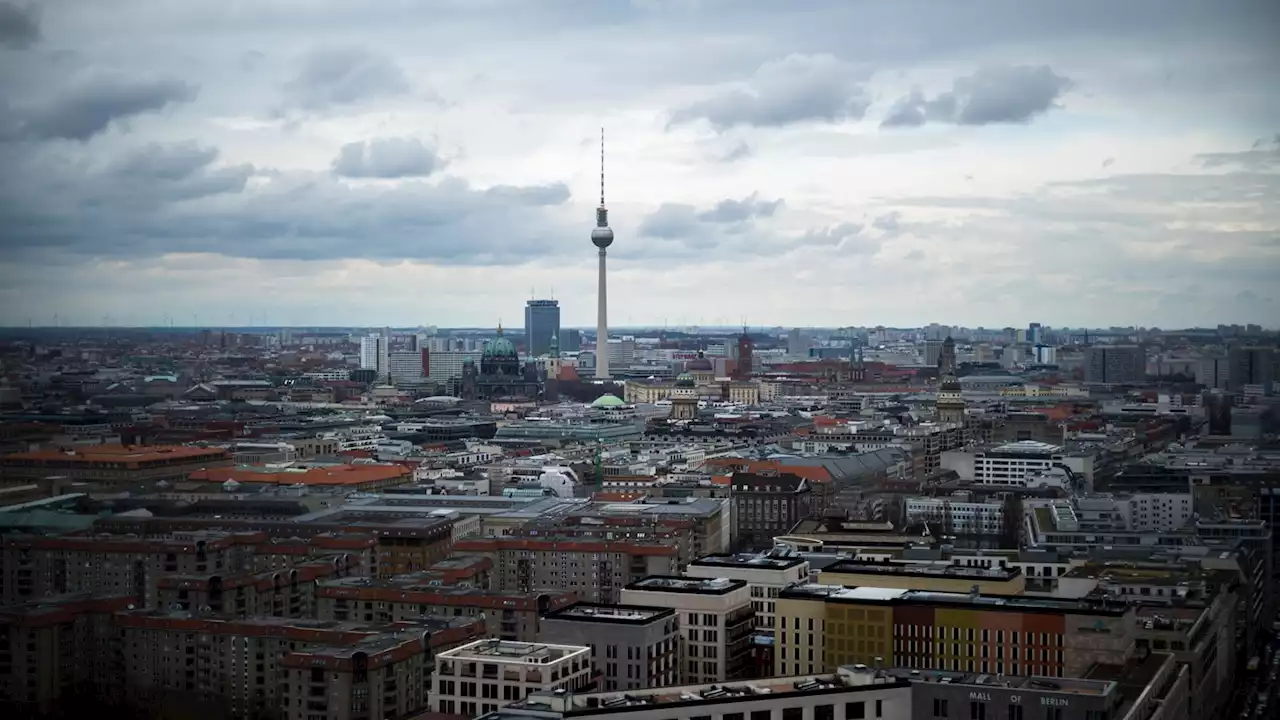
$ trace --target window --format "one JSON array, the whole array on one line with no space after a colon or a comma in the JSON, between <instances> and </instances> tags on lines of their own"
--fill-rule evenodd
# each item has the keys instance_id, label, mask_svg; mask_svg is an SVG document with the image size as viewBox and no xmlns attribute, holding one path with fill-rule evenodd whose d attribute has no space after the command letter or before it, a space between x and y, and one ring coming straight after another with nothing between
<instances>
[{"instance_id":1,"label":"window","mask_svg":"<svg viewBox=\"0 0 1280 720\"><path fill-rule=\"evenodd\" d=\"M784 708L782 714L782 720L803 720L803 708Z\"/></svg>"},{"instance_id":2,"label":"window","mask_svg":"<svg viewBox=\"0 0 1280 720\"><path fill-rule=\"evenodd\" d=\"M828 704L823 705L818 705L814 707L813 720L834 720L834 705Z\"/></svg>"},{"instance_id":3,"label":"window","mask_svg":"<svg viewBox=\"0 0 1280 720\"><path fill-rule=\"evenodd\" d=\"M883 716L883 700L876 699L875 704L875 716L878 718Z\"/></svg>"},{"instance_id":4,"label":"window","mask_svg":"<svg viewBox=\"0 0 1280 720\"><path fill-rule=\"evenodd\" d=\"M976 701L970 703L970 720L986 720L985 703Z\"/></svg>"},{"instance_id":5,"label":"window","mask_svg":"<svg viewBox=\"0 0 1280 720\"><path fill-rule=\"evenodd\" d=\"M936 698L933 701L933 718L949 718L948 707L948 700Z\"/></svg>"},{"instance_id":6,"label":"window","mask_svg":"<svg viewBox=\"0 0 1280 720\"><path fill-rule=\"evenodd\" d=\"M845 708L845 716L846 720L859 720L866 717L866 710L864 702L859 701L846 703Z\"/></svg>"},{"instance_id":7,"label":"window","mask_svg":"<svg viewBox=\"0 0 1280 720\"><path fill-rule=\"evenodd\" d=\"M750 720L772 720L772 710L759 710L757 711L751 711Z\"/></svg>"},{"instance_id":8,"label":"window","mask_svg":"<svg viewBox=\"0 0 1280 720\"><path fill-rule=\"evenodd\" d=\"M726 713L722 716L722 720L744 720L744 713L739 712L735 713Z\"/></svg>"},{"instance_id":9,"label":"window","mask_svg":"<svg viewBox=\"0 0 1280 720\"><path fill-rule=\"evenodd\" d=\"M1011 704L1008 708L1007 720L1023 720L1023 706Z\"/></svg>"}]
</instances>

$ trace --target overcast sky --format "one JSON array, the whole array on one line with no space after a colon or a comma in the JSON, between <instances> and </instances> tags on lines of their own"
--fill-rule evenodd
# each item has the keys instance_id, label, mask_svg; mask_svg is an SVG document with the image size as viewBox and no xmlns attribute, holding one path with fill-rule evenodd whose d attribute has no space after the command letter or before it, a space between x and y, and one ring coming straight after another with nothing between
<instances>
[{"instance_id":1,"label":"overcast sky","mask_svg":"<svg viewBox=\"0 0 1280 720\"><path fill-rule=\"evenodd\" d=\"M118 324L427 325L519 325L529 293L560 299L564 325L594 324L596 253L589 240L599 189L599 132L606 128L608 206L616 239L610 253L611 324L892 325L1187 325L1280 321L1280 4L1269 0L812 0L109 0L0 1L0 324Z\"/></svg>"}]
</instances>

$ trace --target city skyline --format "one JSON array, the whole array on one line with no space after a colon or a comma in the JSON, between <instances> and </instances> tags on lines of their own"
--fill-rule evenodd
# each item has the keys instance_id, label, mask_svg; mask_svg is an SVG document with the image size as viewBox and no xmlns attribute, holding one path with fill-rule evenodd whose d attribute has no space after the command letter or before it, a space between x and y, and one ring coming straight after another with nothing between
<instances>
[{"instance_id":1,"label":"city skyline","mask_svg":"<svg viewBox=\"0 0 1280 720\"><path fill-rule=\"evenodd\" d=\"M581 237L594 197L599 127L609 128L611 226L626 239L610 252L613 322L621 327L750 323L754 326L920 325L937 321L996 327L1025 325L1182 327L1275 322L1280 251L1280 100L1269 90L1280 56L1269 43L1280 16L1265 1L1079 2L1054 10L990 0L957 7L926 2L813 2L801 13L769 2L695 2L442 2L410 9L264 0L234 13L212 6L134 0L104 8L51 3L0 14L0 88L11 101L0 113L0 325L241 326L253 314L277 326L491 325L520 311L529 286L556 288L565 327L593 327L596 259Z\"/></svg>"}]
</instances>

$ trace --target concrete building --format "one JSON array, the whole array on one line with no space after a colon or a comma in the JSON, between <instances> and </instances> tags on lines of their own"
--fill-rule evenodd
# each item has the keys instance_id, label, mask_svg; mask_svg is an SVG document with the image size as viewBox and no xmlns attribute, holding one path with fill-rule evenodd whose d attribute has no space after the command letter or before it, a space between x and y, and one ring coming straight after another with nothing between
<instances>
[{"instance_id":1,"label":"concrete building","mask_svg":"<svg viewBox=\"0 0 1280 720\"><path fill-rule=\"evenodd\" d=\"M221 704L230 718L255 718L266 712L283 710L288 720L313 720L318 717L353 720L363 717L396 717L426 710L431 653L476 637L482 629L474 620L453 619L391 624L338 623L276 618L229 620L188 613L135 610L116 613L113 622L119 632L120 654L117 682L124 684L127 699L144 707L160 707L167 716L183 716L182 706L193 702Z\"/></svg>"},{"instance_id":2,"label":"concrete building","mask_svg":"<svg viewBox=\"0 0 1280 720\"><path fill-rule=\"evenodd\" d=\"M737 685L703 684L650 689L623 693L535 693L525 701L484 716L480 720L649 720L660 719L689 720L912 720L910 681L884 675L866 668L842 668L833 674L774 677Z\"/></svg>"},{"instance_id":3,"label":"concrete building","mask_svg":"<svg viewBox=\"0 0 1280 720\"><path fill-rule=\"evenodd\" d=\"M1085 349L1085 381L1089 383L1108 384L1128 384L1141 383L1145 378L1145 355L1141 347L1134 345L1096 345Z\"/></svg>"},{"instance_id":4,"label":"concrete building","mask_svg":"<svg viewBox=\"0 0 1280 720\"><path fill-rule=\"evenodd\" d=\"M748 675L751 665L750 638L755 624L749 590L745 581L724 578L700 579L669 576L651 576L630 584L622 589L621 602L630 605L670 608L678 613L682 638L681 649L682 664L679 675L682 683L723 682L742 679Z\"/></svg>"},{"instance_id":5,"label":"concrete building","mask_svg":"<svg viewBox=\"0 0 1280 720\"><path fill-rule=\"evenodd\" d=\"M725 578L744 581L748 586L757 632L772 636L774 632L776 599L783 588L809 579L810 565L801 555L788 548L780 547L760 554L715 554L699 558L686 567L685 576L706 579Z\"/></svg>"},{"instance_id":6,"label":"concrete building","mask_svg":"<svg viewBox=\"0 0 1280 720\"><path fill-rule=\"evenodd\" d=\"M1078 478L1079 489L1088 490L1093 487L1095 453L1074 451L1064 446L1030 440L984 445L969 448L950 450L942 453L941 468L955 471L963 480L987 486L1034 487L1042 479L1052 475L1055 469L1062 468Z\"/></svg>"},{"instance_id":7,"label":"concrete building","mask_svg":"<svg viewBox=\"0 0 1280 720\"><path fill-rule=\"evenodd\" d=\"M619 591L629 583L650 575L675 574L679 566L679 551L675 546L651 542L612 542L604 540L571 538L506 536L463 540L455 544L456 550L487 556L494 562L492 589L527 592L539 588L560 588L575 593L583 602L614 603L620 601Z\"/></svg>"},{"instance_id":8,"label":"concrete building","mask_svg":"<svg viewBox=\"0 0 1280 720\"><path fill-rule=\"evenodd\" d=\"M871 587L848 588L836 585L806 584L786 589L779 595L775 671L778 675L855 663L905 666L911 668L1078 678L1095 662L1125 663L1132 652L1136 630L1135 608L1123 602L1050 599Z\"/></svg>"},{"instance_id":9,"label":"concrete building","mask_svg":"<svg viewBox=\"0 0 1280 720\"><path fill-rule=\"evenodd\" d=\"M1243 392L1250 386L1258 387L1264 395L1272 395L1275 378L1275 349L1271 347L1237 346L1231 348L1228 353L1228 386L1232 391Z\"/></svg>"},{"instance_id":10,"label":"concrete building","mask_svg":"<svg viewBox=\"0 0 1280 720\"><path fill-rule=\"evenodd\" d=\"M414 384L426 380L429 372L430 353L417 351L408 352L400 351L387 354L388 368L385 374L394 385Z\"/></svg>"},{"instance_id":11,"label":"concrete building","mask_svg":"<svg viewBox=\"0 0 1280 720\"><path fill-rule=\"evenodd\" d=\"M536 643L522 643L491 639L483 639L437 654L435 670L432 675L430 707L434 712L471 717L492 712L505 705L522 700L532 692L577 691L589 690L593 680L590 648L580 646Z\"/></svg>"},{"instance_id":12,"label":"concrete building","mask_svg":"<svg viewBox=\"0 0 1280 720\"><path fill-rule=\"evenodd\" d=\"M441 581L412 574L383 579L345 579L321 583L315 590L317 615L321 620L383 622L410 621L423 615L439 615L479 619L484 622L486 635L504 640L532 642L540 637L543 614L556 611L575 603L574 593L551 589L526 592L492 590L480 587L441 587Z\"/></svg>"},{"instance_id":13,"label":"concrete building","mask_svg":"<svg viewBox=\"0 0 1280 720\"><path fill-rule=\"evenodd\" d=\"M737 545L745 549L764 550L772 547L774 537L788 534L800 521L809 517L812 505L810 483L801 476L784 474L769 475L741 472L734 472L729 479L734 510Z\"/></svg>"},{"instance_id":14,"label":"concrete building","mask_svg":"<svg viewBox=\"0 0 1280 720\"><path fill-rule=\"evenodd\" d=\"M0 487L22 485L57 477L70 481L92 482L104 485L121 485L149 481L153 482L166 481L171 483L186 480L189 474L199 469L229 467L232 463L231 453L224 449L173 445L144 445L96 444L68 450L40 450L12 453L0 457Z\"/></svg>"},{"instance_id":15,"label":"concrete building","mask_svg":"<svg viewBox=\"0 0 1280 720\"><path fill-rule=\"evenodd\" d=\"M929 523L948 533L983 535L998 535L1005 530L1005 505L1001 502L985 502L967 501L962 498L953 499L946 497L910 497L905 501L904 510L906 523Z\"/></svg>"},{"instance_id":16,"label":"concrete building","mask_svg":"<svg viewBox=\"0 0 1280 720\"><path fill-rule=\"evenodd\" d=\"M526 302L524 326L525 332L525 353L531 357L538 357L548 353L552 345L552 338L558 338L560 331L560 312L559 301L552 299L532 299Z\"/></svg>"},{"instance_id":17,"label":"concrete building","mask_svg":"<svg viewBox=\"0 0 1280 720\"><path fill-rule=\"evenodd\" d=\"M679 619L673 609L637 606L578 603L546 614L542 619L541 640L589 647L600 688L605 691L643 689L677 684L679 676L680 648Z\"/></svg>"}]
</instances>

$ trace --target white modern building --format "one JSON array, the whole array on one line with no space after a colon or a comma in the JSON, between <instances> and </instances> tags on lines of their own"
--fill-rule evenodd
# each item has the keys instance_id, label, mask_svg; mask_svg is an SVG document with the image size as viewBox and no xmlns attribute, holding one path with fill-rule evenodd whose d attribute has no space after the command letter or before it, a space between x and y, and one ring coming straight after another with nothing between
<instances>
[{"instance_id":1,"label":"white modern building","mask_svg":"<svg viewBox=\"0 0 1280 720\"><path fill-rule=\"evenodd\" d=\"M625 586L621 591L620 604L669 608L676 610L680 617L682 659L679 676L684 683L706 683L731 681L747 677L751 670L750 638L755 626L749 589L746 582L722 577L709 579L653 575Z\"/></svg>"},{"instance_id":2,"label":"white modern building","mask_svg":"<svg viewBox=\"0 0 1280 720\"><path fill-rule=\"evenodd\" d=\"M383 341L381 337L377 335L368 335L360 339L360 365L361 369L366 369L379 370L378 365L380 353L380 347Z\"/></svg>"},{"instance_id":3,"label":"white modern building","mask_svg":"<svg viewBox=\"0 0 1280 720\"><path fill-rule=\"evenodd\" d=\"M792 583L809 580L810 563L789 547L780 547L767 552L758 554L720 554L710 555L691 562L685 570L685 576L704 579L725 578L747 582L752 608L755 614L755 627L757 633L772 635L774 631L776 600L780 591Z\"/></svg>"},{"instance_id":4,"label":"white modern building","mask_svg":"<svg viewBox=\"0 0 1280 720\"><path fill-rule=\"evenodd\" d=\"M942 469L955 471L962 480L984 485L1016 487L1028 487L1030 478L1052 474L1054 468L1067 470L1081 479L1084 490L1092 488L1094 469L1094 457L1091 453L1071 452L1062 446L1031 440L1013 442L946 451L941 454L940 464Z\"/></svg>"},{"instance_id":5,"label":"white modern building","mask_svg":"<svg viewBox=\"0 0 1280 720\"><path fill-rule=\"evenodd\" d=\"M423 364L423 354L419 352L394 352L388 354L389 372L391 381L396 384L414 383L425 379Z\"/></svg>"},{"instance_id":6,"label":"white modern building","mask_svg":"<svg viewBox=\"0 0 1280 720\"><path fill-rule=\"evenodd\" d=\"M1004 526L1004 504L997 502L973 502L962 499L955 499L943 497L913 497L906 500L905 507L906 522L911 523L919 523L923 522L941 525L954 533L999 534Z\"/></svg>"},{"instance_id":7,"label":"white modern building","mask_svg":"<svg viewBox=\"0 0 1280 720\"><path fill-rule=\"evenodd\" d=\"M532 692L580 691L587 689L592 680L592 661L590 648L582 646L514 642L491 638L473 642L441 653L436 657L436 667L433 673L430 707L433 712L473 717L525 699Z\"/></svg>"}]
</instances>

